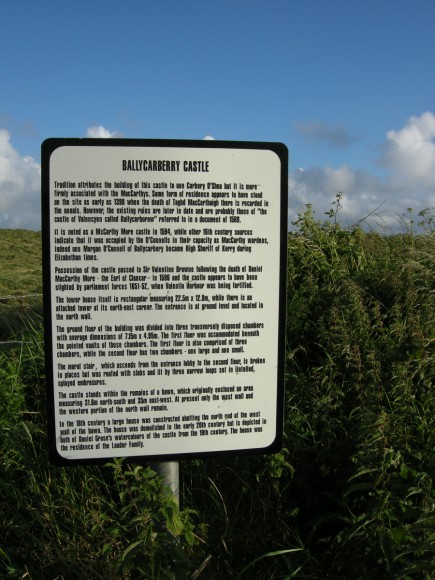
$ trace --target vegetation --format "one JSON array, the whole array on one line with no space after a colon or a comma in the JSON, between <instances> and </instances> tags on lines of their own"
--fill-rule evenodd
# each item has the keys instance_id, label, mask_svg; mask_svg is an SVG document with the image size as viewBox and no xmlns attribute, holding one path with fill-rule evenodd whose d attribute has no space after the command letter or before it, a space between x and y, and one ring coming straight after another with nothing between
<instances>
[{"instance_id":1,"label":"vegetation","mask_svg":"<svg viewBox=\"0 0 435 580\"><path fill-rule=\"evenodd\" d=\"M10 337L20 325L23 314L28 315L31 310L41 311L42 274L41 247L41 236L39 232L20 230L0 230L0 342Z\"/></svg>"},{"instance_id":2,"label":"vegetation","mask_svg":"<svg viewBox=\"0 0 435 580\"><path fill-rule=\"evenodd\" d=\"M309 205L295 225L295 232L289 235L285 439L284 449L276 455L187 460L181 464L181 511L150 467L115 461L103 467L55 468L48 463L41 314L36 308L25 309L25 302L9 304L8 318L15 323L1 328L17 341L0 350L0 576L6 578L127 578L225 579L229 578L392 579L433 578L435 563L435 390L435 236L431 214L423 213L420 218L427 231L417 235L409 218L407 232L390 236L339 227L335 220L340 198L326 221L316 221ZM28 260L8 258L4 252L0 296L33 294L40 288L39 238L33 233L0 231L0 249L8 236L17 235L12 248L18 254L29 248Z\"/></svg>"}]
</instances>

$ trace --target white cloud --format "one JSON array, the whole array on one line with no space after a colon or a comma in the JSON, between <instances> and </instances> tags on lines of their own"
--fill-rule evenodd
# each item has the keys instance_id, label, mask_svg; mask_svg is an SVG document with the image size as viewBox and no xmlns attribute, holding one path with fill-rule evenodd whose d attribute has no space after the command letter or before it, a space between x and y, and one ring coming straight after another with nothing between
<instances>
[{"instance_id":1,"label":"white cloud","mask_svg":"<svg viewBox=\"0 0 435 580\"><path fill-rule=\"evenodd\" d=\"M215 140L215 138L211 136L208 135L204 137L203 140Z\"/></svg>"},{"instance_id":2,"label":"white cloud","mask_svg":"<svg viewBox=\"0 0 435 580\"><path fill-rule=\"evenodd\" d=\"M394 183L398 186L411 189L431 187L435 189L435 145L434 141L435 135L435 115L429 111L418 117L414 116L410 118L404 128L398 131L388 131L387 136L387 142L385 152L381 162L384 166L394 171Z\"/></svg>"},{"instance_id":3,"label":"white cloud","mask_svg":"<svg viewBox=\"0 0 435 580\"><path fill-rule=\"evenodd\" d=\"M100 125L101 126L92 126L87 129L86 133L86 137L91 138L111 138L122 137L122 134L115 131L112 132Z\"/></svg>"},{"instance_id":4,"label":"white cloud","mask_svg":"<svg viewBox=\"0 0 435 580\"><path fill-rule=\"evenodd\" d=\"M323 219L335 200L335 196L341 191L343 196L338 220L345 225L355 224L372 212L376 212L365 222L373 227L381 225L384 230L400 228L398 217L405 215L408 208L412 208L415 214L427 208L435 208L435 117L433 113L427 112L418 117L411 117L403 128L397 131L392 130L387 133L382 157L378 162L388 173L382 178L369 172L344 166L338 168L324 167L313 167L305 170L299 169L290 173L289 186L289 223L295 221L298 213L303 212L306 204L311 203L317 219Z\"/></svg>"},{"instance_id":5,"label":"white cloud","mask_svg":"<svg viewBox=\"0 0 435 580\"><path fill-rule=\"evenodd\" d=\"M392 227L396 225L393 215L385 214L385 206L384 201L388 194L388 186L379 179L368 172L360 170L353 170L347 166L336 169L329 167L303 170L299 169L290 173L289 184L289 226L297 219L299 213L303 213L307 204L311 205L317 219L321 220L326 219L325 215L333 206L337 194L341 194L340 208L337 218L339 222L346 226L354 225L370 213L378 208L376 215L369 221L373 225L382 218L382 223Z\"/></svg>"},{"instance_id":6,"label":"white cloud","mask_svg":"<svg viewBox=\"0 0 435 580\"><path fill-rule=\"evenodd\" d=\"M10 135L5 129L0 129L0 228L15 228L40 229L41 225L40 194L40 166L30 157L26 156L22 157L13 147L10 142Z\"/></svg>"}]
</instances>

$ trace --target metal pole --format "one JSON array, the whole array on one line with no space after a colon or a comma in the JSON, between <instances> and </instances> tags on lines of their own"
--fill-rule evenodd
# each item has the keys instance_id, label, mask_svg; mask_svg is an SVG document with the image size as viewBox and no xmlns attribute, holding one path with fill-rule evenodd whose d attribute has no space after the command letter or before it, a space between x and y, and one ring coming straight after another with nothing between
<instances>
[{"instance_id":1,"label":"metal pole","mask_svg":"<svg viewBox=\"0 0 435 580\"><path fill-rule=\"evenodd\" d=\"M171 489L174 499L179 508L179 462L172 461L174 462L161 462L151 463L152 468L159 476L163 478L163 483Z\"/></svg>"}]
</instances>

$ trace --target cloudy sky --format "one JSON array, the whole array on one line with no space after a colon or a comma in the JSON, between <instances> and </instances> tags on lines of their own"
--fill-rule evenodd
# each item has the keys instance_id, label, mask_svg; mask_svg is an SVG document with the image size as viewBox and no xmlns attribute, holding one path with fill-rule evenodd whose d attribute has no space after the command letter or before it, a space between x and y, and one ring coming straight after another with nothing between
<instances>
[{"instance_id":1,"label":"cloudy sky","mask_svg":"<svg viewBox=\"0 0 435 580\"><path fill-rule=\"evenodd\" d=\"M435 205L435 4L434 0L157 0L76 0L72 2L53 0L1 0L0 71L0 227L40 229L40 145L47 137L103 137L283 141L290 150L289 183L289 224L309 202L321 220L340 191L343 196L339 219L349 226L372 214L365 224L388 231L400 228L400 218L411 207L415 213Z\"/></svg>"}]
</instances>

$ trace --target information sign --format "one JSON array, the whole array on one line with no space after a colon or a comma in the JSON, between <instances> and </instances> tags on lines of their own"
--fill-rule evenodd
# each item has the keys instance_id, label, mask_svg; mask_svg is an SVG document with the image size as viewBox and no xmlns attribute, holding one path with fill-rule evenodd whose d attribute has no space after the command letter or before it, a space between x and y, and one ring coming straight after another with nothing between
<instances>
[{"instance_id":1,"label":"information sign","mask_svg":"<svg viewBox=\"0 0 435 580\"><path fill-rule=\"evenodd\" d=\"M282 438L287 226L287 148L280 143L109 139L47 139L42 146L42 192L45 331L51 461L59 464L95 463L119 456L137 460L174 460L200 455L277 452Z\"/></svg>"}]
</instances>

